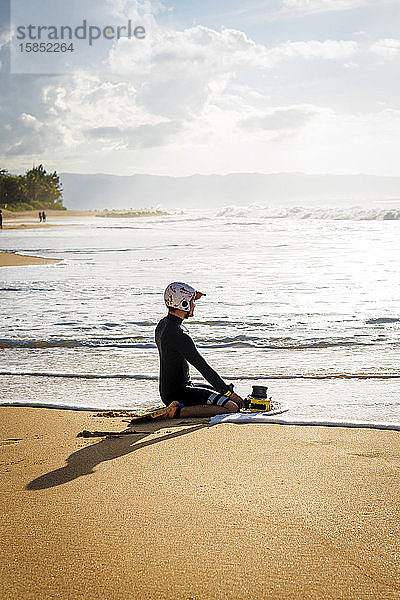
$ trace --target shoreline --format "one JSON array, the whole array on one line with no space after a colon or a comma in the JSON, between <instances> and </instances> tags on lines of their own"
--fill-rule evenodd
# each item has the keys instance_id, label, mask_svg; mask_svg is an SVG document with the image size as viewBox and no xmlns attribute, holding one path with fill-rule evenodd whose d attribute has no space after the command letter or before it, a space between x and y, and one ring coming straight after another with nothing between
<instances>
[{"instance_id":1,"label":"shoreline","mask_svg":"<svg viewBox=\"0 0 400 600\"><path fill-rule=\"evenodd\" d=\"M23 266L36 265L49 264L61 262L61 259L53 259L34 256L28 255L22 255L12 251L0 251L0 268L5 267Z\"/></svg>"},{"instance_id":2,"label":"shoreline","mask_svg":"<svg viewBox=\"0 0 400 600\"><path fill-rule=\"evenodd\" d=\"M3 230L13 230L30 229L54 227L61 227L66 225L69 219L80 218L91 218L95 217L108 218L138 218L158 216L164 216L169 213L156 209L139 208L137 209L108 209L86 210L54 210L50 209L46 211L47 219L45 222L39 222L38 215L38 211L29 211L13 212L3 209ZM58 222L51 222L54 218Z\"/></svg>"},{"instance_id":3,"label":"shoreline","mask_svg":"<svg viewBox=\"0 0 400 600\"><path fill-rule=\"evenodd\" d=\"M100 211L97 210L70 210L68 209L64 210L46 209L46 213L47 217L61 217L92 216ZM16 211L14 212L6 209L2 209L3 215L6 219L20 219L29 217L33 219L39 224L38 214L39 208L38 210Z\"/></svg>"},{"instance_id":4,"label":"shoreline","mask_svg":"<svg viewBox=\"0 0 400 600\"><path fill-rule=\"evenodd\" d=\"M210 425L214 425L226 423L247 423L246 418L250 416L251 425L270 425L291 426L307 428L321 427L326 428L357 429L365 429L387 431L400 431L400 422L380 421L364 421L348 419L333 420L329 419L291 418L286 415L289 406L284 410L280 411L275 414L267 415L265 419L262 413L238 413L231 415L218 415L204 420ZM16 401L0 404L0 410L3 408L15 408L44 409L52 411L67 411L85 413L101 413L125 411L134 413L137 411L128 408L118 409L90 406L66 405L36 402L29 403ZM161 408L165 405L160 404L157 408Z\"/></svg>"},{"instance_id":5,"label":"shoreline","mask_svg":"<svg viewBox=\"0 0 400 600\"><path fill-rule=\"evenodd\" d=\"M3 209L3 230L21 230L59 227L66 226L68 219L79 217L87 218L94 216L95 211L71 211L67 210L63 211L55 210L46 210L47 220L44 222L39 222L38 215L38 211L29 211L13 212ZM66 222L51 222L51 219L56 219Z\"/></svg>"},{"instance_id":6,"label":"shoreline","mask_svg":"<svg viewBox=\"0 0 400 600\"><path fill-rule=\"evenodd\" d=\"M47 223L25 222L25 221L20 223L16 222L8 223L3 221L3 230L22 230L29 229L44 228L48 228L61 227L65 225L60 223Z\"/></svg>"},{"instance_id":7,"label":"shoreline","mask_svg":"<svg viewBox=\"0 0 400 600\"><path fill-rule=\"evenodd\" d=\"M399 597L400 571L397 559L400 509L397 480L400 463L400 437L398 432L316 427L223 424L212 426L200 419L137 423L134 434L97 440L75 437L82 429L122 431L127 424L120 418L98 418L82 412L0 407L2 498L1 518L4 535L0 552L3 567L2 586L6 597L37 598L90 599L99 594L119 600L128 596L149 599L245 599L270 597L279 600L297 597L342 600Z\"/></svg>"}]
</instances>

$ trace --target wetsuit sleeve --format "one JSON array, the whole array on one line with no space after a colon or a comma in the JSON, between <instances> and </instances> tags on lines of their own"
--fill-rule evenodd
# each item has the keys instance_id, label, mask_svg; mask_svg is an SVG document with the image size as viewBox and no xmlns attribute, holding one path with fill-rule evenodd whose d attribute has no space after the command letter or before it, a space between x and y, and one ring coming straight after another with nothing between
<instances>
[{"instance_id":1,"label":"wetsuit sleeve","mask_svg":"<svg viewBox=\"0 0 400 600\"><path fill-rule=\"evenodd\" d=\"M179 348L186 360L197 369L216 391L223 394L229 389L229 387L218 374L214 369L212 369L198 351L193 341L190 336L183 332L179 337Z\"/></svg>"}]
</instances>

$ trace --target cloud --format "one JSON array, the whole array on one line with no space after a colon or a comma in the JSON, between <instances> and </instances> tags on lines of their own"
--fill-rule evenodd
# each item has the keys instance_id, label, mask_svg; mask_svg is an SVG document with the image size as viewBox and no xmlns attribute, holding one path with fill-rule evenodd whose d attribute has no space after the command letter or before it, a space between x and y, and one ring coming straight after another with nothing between
<instances>
[{"instance_id":1,"label":"cloud","mask_svg":"<svg viewBox=\"0 0 400 600\"><path fill-rule=\"evenodd\" d=\"M387 38L378 41L374 43L371 47L371 51L376 54L384 58L397 58L400 54L400 40L398 39Z\"/></svg>"},{"instance_id":2,"label":"cloud","mask_svg":"<svg viewBox=\"0 0 400 600\"><path fill-rule=\"evenodd\" d=\"M133 19L145 15L156 15L166 11L167 9L164 3L160 0L106 0L106 5L108 5L111 13L118 17L128 19L128 18Z\"/></svg>"},{"instance_id":3,"label":"cloud","mask_svg":"<svg viewBox=\"0 0 400 600\"><path fill-rule=\"evenodd\" d=\"M200 25L180 31L176 31L155 27L152 32L151 69L153 77L158 74L165 78L177 75L181 76L188 71L195 76L200 76L205 72L210 76L252 68L273 68L281 61L299 58L304 59L339 60L353 55L358 50L358 42L350 40L328 40L321 41L313 39L304 41L288 42L274 46L258 43L248 37L244 32L232 29L225 29L218 31ZM131 75L140 74L139 62L133 55L132 47L125 39L121 39L115 45L110 55L110 63L114 72L122 72L126 74L130 64Z\"/></svg>"},{"instance_id":4,"label":"cloud","mask_svg":"<svg viewBox=\"0 0 400 600\"><path fill-rule=\"evenodd\" d=\"M11 35L9 28L9 27L4 24L2 25L0 22L0 49L4 46L10 41Z\"/></svg>"},{"instance_id":5,"label":"cloud","mask_svg":"<svg viewBox=\"0 0 400 600\"><path fill-rule=\"evenodd\" d=\"M137 104L145 111L170 119L192 119L199 115L207 106L216 88L222 92L233 78L247 69L262 68L267 64L271 67L272 63L268 58L266 47L251 40L242 32L234 30L224 30L220 32L202 26L198 26L179 31L160 28L155 28L152 33L151 61L147 66L147 71L144 75L141 66L132 54L131 48L124 40L120 40L111 53L110 60L113 72L117 75L122 72L126 76L137 82Z\"/></svg>"},{"instance_id":6,"label":"cloud","mask_svg":"<svg viewBox=\"0 0 400 600\"><path fill-rule=\"evenodd\" d=\"M178 121L171 121L153 124L146 124L135 127L130 127L126 128L120 127L99 127L90 129L86 133L91 138L105 143L110 142L124 148L148 148L161 146L168 143L172 137L182 130L182 123Z\"/></svg>"},{"instance_id":7,"label":"cloud","mask_svg":"<svg viewBox=\"0 0 400 600\"><path fill-rule=\"evenodd\" d=\"M9 139L9 143L2 142L0 149L4 151L5 156L34 155L44 151L52 144L56 147L63 144L62 134L60 130L54 127L52 123L44 123L32 115L27 113L21 113L14 121L3 126L4 133L3 140Z\"/></svg>"},{"instance_id":8,"label":"cloud","mask_svg":"<svg viewBox=\"0 0 400 600\"><path fill-rule=\"evenodd\" d=\"M266 114L249 117L240 121L239 125L247 131L254 132L274 132L279 131L287 134L292 135L298 130L310 121L313 117L317 115L320 111L314 107L303 107L278 108L270 110Z\"/></svg>"},{"instance_id":9,"label":"cloud","mask_svg":"<svg viewBox=\"0 0 400 600\"><path fill-rule=\"evenodd\" d=\"M1 19L4 15L1 14L1 8L0 10L0 73L9 71L10 57L9 53L10 41L11 36L9 24L6 21L2 22Z\"/></svg>"},{"instance_id":10,"label":"cloud","mask_svg":"<svg viewBox=\"0 0 400 600\"><path fill-rule=\"evenodd\" d=\"M26 129L33 131L38 131L42 128L43 124L43 123L38 120L37 118L30 114L26 113L22 113L19 118L20 122L24 125Z\"/></svg>"},{"instance_id":11,"label":"cloud","mask_svg":"<svg viewBox=\"0 0 400 600\"><path fill-rule=\"evenodd\" d=\"M355 56L359 49L358 43L351 40L313 40L288 42L272 47L255 42L239 30L225 29L219 32L203 26L195 26L179 32L156 27L152 33L151 61L147 63L145 69L127 41L122 39L115 45L110 55L110 64L114 74L122 74L137 82L137 103L149 112L173 119L184 119L193 118L206 108L214 94L216 88L222 93L227 90L231 82L239 77L258 76L291 61L346 61Z\"/></svg>"},{"instance_id":12,"label":"cloud","mask_svg":"<svg viewBox=\"0 0 400 600\"><path fill-rule=\"evenodd\" d=\"M43 84L46 78L36 78L14 77L6 78L7 86L0 87L0 156L10 156L37 155L51 147L56 153L59 148L64 146L65 141L62 122L55 120L49 112L49 106L44 100Z\"/></svg>"},{"instance_id":13,"label":"cloud","mask_svg":"<svg viewBox=\"0 0 400 600\"><path fill-rule=\"evenodd\" d=\"M274 14L278 16L292 17L337 11L344 11L351 10L370 4L372 0L282 0L282 6L280 11Z\"/></svg>"},{"instance_id":14,"label":"cloud","mask_svg":"<svg viewBox=\"0 0 400 600\"><path fill-rule=\"evenodd\" d=\"M315 59L330 61L335 61L348 59L356 54L359 48L359 44L355 41L349 40L327 40L323 41L313 40L308 41L288 42L270 50L269 53L270 58L277 64L281 61L285 60L298 59L310 60Z\"/></svg>"},{"instance_id":15,"label":"cloud","mask_svg":"<svg viewBox=\"0 0 400 600\"><path fill-rule=\"evenodd\" d=\"M85 139L81 132L84 127L93 127L104 119L112 123L111 117L117 120L121 113L114 106L122 106L126 111L128 103L132 114L132 92L129 86L105 83L93 77L78 75L72 78L22 77L9 77L7 90L1 90L1 96L7 100L2 102L2 109L0 113L0 128L3 127L4 134L0 136L0 155L37 155L50 149L54 155L61 151L76 149Z\"/></svg>"}]
</instances>

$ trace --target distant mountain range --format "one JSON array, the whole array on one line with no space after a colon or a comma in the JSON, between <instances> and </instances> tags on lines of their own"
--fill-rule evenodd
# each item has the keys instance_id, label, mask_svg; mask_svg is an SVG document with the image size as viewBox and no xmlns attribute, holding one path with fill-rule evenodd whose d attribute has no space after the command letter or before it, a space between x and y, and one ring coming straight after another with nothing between
<instances>
[{"instance_id":1,"label":"distant mountain range","mask_svg":"<svg viewBox=\"0 0 400 600\"><path fill-rule=\"evenodd\" d=\"M209 207L230 205L247 205L254 202L276 205L313 204L328 205L341 205L355 202L361 204L371 200L400 199L400 177L390 177L366 175L310 175L302 173L284 173L270 174L248 173L234 173L226 175L195 175L184 177L177 177L146 175L119 176L104 174L86 174L62 173L60 177L63 188L64 205L69 209L79 210L94 209L116 209L147 207Z\"/></svg>"}]
</instances>

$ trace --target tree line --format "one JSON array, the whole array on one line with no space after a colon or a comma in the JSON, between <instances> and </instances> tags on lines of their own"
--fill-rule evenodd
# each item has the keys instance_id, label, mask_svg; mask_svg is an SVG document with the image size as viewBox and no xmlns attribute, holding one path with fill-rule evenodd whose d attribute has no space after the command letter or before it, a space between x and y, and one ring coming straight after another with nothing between
<instances>
[{"instance_id":1,"label":"tree line","mask_svg":"<svg viewBox=\"0 0 400 600\"><path fill-rule=\"evenodd\" d=\"M6 209L12 211L17 211L43 209L47 209L66 210L62 203L62 190L59 176L56 171L48 174L42 164L26 171L25 175L12 175L5 169L0 169L0 208Z\"/></svg>"}]
</instances>

